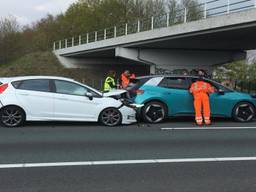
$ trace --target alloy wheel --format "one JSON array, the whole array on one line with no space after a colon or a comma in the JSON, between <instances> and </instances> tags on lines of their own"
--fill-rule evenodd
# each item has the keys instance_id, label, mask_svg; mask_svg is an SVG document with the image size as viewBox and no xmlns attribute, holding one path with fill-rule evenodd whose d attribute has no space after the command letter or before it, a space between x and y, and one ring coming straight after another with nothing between
<instances>
[{"instance_id":1,"label":"alloy wheel","mask_svg":"<svg viewBox=\"0 0 256 192\"><path fill-rule=\"evenodd\" d=\"M252 120L254 116L254 110L253 106L248 103L243 103L239 105L238 105L235 110L235 114L237 119L242 122L246 122Z\"/></svg>"},{"instance_id":2,"label":"alloy wheel","mask_svg":"<svg viewBox=\"0 0 256 192\"><path fill-rule=\"evenodd\" d=\"M117 109L111 108L109 109L107 109L102 112L101 116L101 120L104 125L110 126L114 126L118 125L121 121L121 114Z\"/></svg>"},{"instance_id":3,"label":"alloy wheel","mask_svg":"<svg viewBox=\"0 0 256 192\"><path fill-rule=\"evenodd\" d=\"M23 113L19 108L13 107L9 107L4 109L3 110L1 114L1 122L6 126L11 127L15 127L20 125L23 121L24 117Z\"/></svg>"},{"instance_id":4,"label":"alloy wheel","mask_svg":"<svg viewBox=\"0 0 256 192\"><path fill-rule=\"evenodd\" d=\"M157 123L162 121L163 119L164 121L165 115L165 110L161 104L153 103L155 104L151 104L147 106L146 105L145 112L145 117L148 122L153 123Z\"/></svg>"}]
</instances>

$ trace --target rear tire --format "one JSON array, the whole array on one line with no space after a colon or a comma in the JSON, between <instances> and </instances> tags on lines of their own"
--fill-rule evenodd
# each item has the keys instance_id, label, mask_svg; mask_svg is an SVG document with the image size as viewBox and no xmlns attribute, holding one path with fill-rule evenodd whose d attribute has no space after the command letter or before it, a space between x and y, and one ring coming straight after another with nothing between
<instances>
[{"instance_id":1,"label":"rear tire","mask_svg":"<svg viewBox=\"0 0 256 192\"><path fill-rule=\"evenodd\" d=\"M164 103L156 101L150 101L152 102L148 102L142 109L142 117L144 121L148 123L152 123L153 124L162 122L167 116L167 110L168 112L166 105Z\"/></svg>"},{"instance_id":2,"label":"rear tire","mask_svg":"<svg viewBox=\"0 0 256 192\"><path fill-rule=\"evenodd\" d=\"M233 119L238 122L247 122L252 121L255 115L255 108L251 103L247 102L241 102L239 103L234 107L232 117L233 115Z\"/></svg>"},{"instance_id":3,"label":"rear tire","mask_svg":"<svg viewBox=\"0 0 256 192\"><path fill-rule=\"evenodd\" d=\"M20 108L16 106L6 106L8 107L4 107L0 112L0 121L3 126L13 128L13 127L17 127L21 126L25 123L26 115L25 117L25 112Z\"/></svg>"},{"instance_id":4,"label":"rear tire","mask_svg":"<svg viewBox=\"0 0 256 192\"><path fill-rule=\"evenodd\" d=\"M104 125L106 126L113 127L121 124L122 120L122 115L120 111L118 109L114 108L108 108L104 110L103 110L100 115L99 117L99 121Z\"/></svg>"}]
</instances>

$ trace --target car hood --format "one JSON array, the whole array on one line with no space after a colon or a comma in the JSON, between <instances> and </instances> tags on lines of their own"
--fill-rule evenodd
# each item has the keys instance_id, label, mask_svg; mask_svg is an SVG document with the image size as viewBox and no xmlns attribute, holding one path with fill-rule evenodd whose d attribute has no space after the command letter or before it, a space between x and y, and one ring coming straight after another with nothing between
<instances>
[{"instance_id":1,"label":"car hood","mask_svg":"<svg viewBox=\"0 0 256 192\"><path fill-rule=\"evenodd\" d=\"M252 99L256 99L254 98L256 97L251 94L246 93L242 92L240 92L234 91L236 92L232 92L235 93L234 97L237 97L241 99L241 98L244 99L250 99L248 100Z\"/></svg>"},{"instance_id":2,"label":"car hood","mask_svg":"<svg viewBox=\"0 0 256 192\"><path fill-rule=\"evenodd\" d=\"M120 95L127 92L126 90L116 89L117 90L112 90L108 92L104 93L103 92L103 96L107 97Z\"/></svg>"}]
</instances>

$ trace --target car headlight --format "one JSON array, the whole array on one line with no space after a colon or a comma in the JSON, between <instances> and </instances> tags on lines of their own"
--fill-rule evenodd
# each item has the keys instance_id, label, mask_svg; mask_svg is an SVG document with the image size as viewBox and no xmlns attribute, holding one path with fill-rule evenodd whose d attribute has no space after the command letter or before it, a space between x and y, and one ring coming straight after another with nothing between
<instances>
[{"instance_id":1,"label":"car headlight","mask_svg":"<svg viewBox=\"0 0 256 192\"><path fill-rule=\"evenodd\" d=\"M256 99L256 94L252 94L251 97L255 99Z\"/></svg>"},{"instance_id":2,"label":"car headlight","mask_svg":"<svg viewBox=\"0 0 256 192\"><path fill-rule=\"evenodd\" d=\"M140 108L144 106L143 104L138 104L132 103L134 102L129 99L120 99L120 100L124 106L130 107L131 108L136 109Z\"/></svg>"}]
</instances>

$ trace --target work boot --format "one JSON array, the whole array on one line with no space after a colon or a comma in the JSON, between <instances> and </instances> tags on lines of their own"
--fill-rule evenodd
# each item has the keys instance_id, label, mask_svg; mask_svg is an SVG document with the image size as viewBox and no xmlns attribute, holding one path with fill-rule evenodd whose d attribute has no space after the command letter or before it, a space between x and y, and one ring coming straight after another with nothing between
<instances>
[{"instance_id":1,"label":"work boot","mask_svg":"<svg viewBox=\"0 0 256 192\"><path fill-rule=\"evenodd\" d=\"M209 120L205 120L205 125L209 126L210 124L211 126L211 121Z\"/></svg>"},{"instance_id":2,"label":"work boot","mask_svg":"<svg viewBox=\"0 0 256 192\"><path fill-rule=\"evenodd\" d=\"M196 120L196 125L198 126L202 126L203 125L203 121L201 120Z\"/></svg>"},{"instance_id":3,"label":"work boot","mask_svg":"<svg viewBox=\"0 0 256 192\"><path fill-rule=\"evenodd\" d=\"M202 126L203 125L203 121L202 117L196 117L195 119L197 126Z\"/></svg>"}]
</instances>

